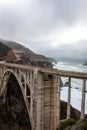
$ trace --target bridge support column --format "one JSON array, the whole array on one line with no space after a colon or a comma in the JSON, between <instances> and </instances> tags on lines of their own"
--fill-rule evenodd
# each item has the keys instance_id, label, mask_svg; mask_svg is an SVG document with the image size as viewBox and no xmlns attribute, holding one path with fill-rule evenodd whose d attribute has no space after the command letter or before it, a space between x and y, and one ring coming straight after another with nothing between
<instances>
[{"instance_id":1,"label":"bridge support column","mask_svg":"<svg viewBox=\"0 0 87 130\"><path fill-rule=\"evenodd\" d=\"M58 124L57 122L58 126L60 123L60 81L61 83L60 79L61 81L60 76L58 76L58 93L57 97L58 101L57 108L57 120Z\"/></svg>"},{"instance_id":2,"label":"bridge support column","mask_svg":"<svg viewBox=\"0 0 87 130\"><path fill-rule=\"evenodd\" d=\"M70 117L70 110L71 112L70 108L71 96L71 78L69 76L69 80L68 91L68 96L67 109L67 119L71 118Z\"/></svg>"},{"instance_id":3,"label":"bridge support column","mask_svg":"<svg viewBox=\"0 0 87 130\"><path fill-rule=\"evenodd\" d=\"M51 109L51 125L50 130L56 130L57 128L57 101L58 103L57 99L58 100L57 96L57 92L58 86L57 87L58 84L57 79L57 75L53 75L53 79L52 77L53 81L52 79L53 83L52 81L52 87L50 88L51 90L51 107L50 105Z\"/></svg>"},{"instance_id":4,"label":"bridge support column","mask_svg":"<svg viewBox=\"0 0 87 130\"><path fill-rule=\"evenodd\" d=\"M35 88L33 89L35 89L34 92L35 96L33 97L35 98L34 101L34 128L33 130L56 130L57 126L57 76L55 75L45 75L42 73L40 73L38 72ZM45 79L46 78L48 79Z\"/></svg>"},{"instance_id":5,"label":"bridge support column","mask_svg":"<svg viewBox=\"0 0 87 130\"><path fill-rule=\"evenodd\" d=\"M84 119L85 115L85 95L86 83L86 79L83 79L82 91L82 95L81 108L81 119Z\"/></svg>"}]
</instances>

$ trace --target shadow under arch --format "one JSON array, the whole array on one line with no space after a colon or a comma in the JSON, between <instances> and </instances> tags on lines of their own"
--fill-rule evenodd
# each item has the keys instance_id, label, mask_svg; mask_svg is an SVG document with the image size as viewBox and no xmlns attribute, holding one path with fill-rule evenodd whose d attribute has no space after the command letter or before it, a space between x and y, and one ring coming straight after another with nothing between
<instances>
[{"instance_id":1,"label":"shadow under arch","mask_svg":"<svg viewBox=\"0 0 87 130\"><path fill-rule=\"evenodd\" d=\"M24 100L23 92L22 87L24 87L20 85L20 81L18 80L18 76L12 72L8 71L6 71L3 76L2 83L4 78L5 80L5 75L6 77L9 73L8 79L7 77L7 82L5 83L4 90L6 107L9 114L9 118L7 119L11 119L9 121L13 122L15 121L21 125L23 125L23 126L28 128L25 130L32 130L31 125L30 119L28 113L25 101ZM30 97L30 91L28 88L27 92ZM30 100L28 100L29 102L30 105ZM3 87L3 82L2 85Z\"/></svg>"}]
</instances>

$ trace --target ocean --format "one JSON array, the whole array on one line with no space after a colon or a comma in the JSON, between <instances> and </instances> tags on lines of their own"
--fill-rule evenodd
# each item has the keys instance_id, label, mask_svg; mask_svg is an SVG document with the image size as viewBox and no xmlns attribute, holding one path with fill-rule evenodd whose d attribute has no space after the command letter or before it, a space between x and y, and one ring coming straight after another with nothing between
<instances>
[{"instance_id":1,"label":"ocean","mask_svg":"<svg viewBox=\"0 0 87 130\"><path fill-rule=\"evenodd\" d=\"M72 78L71 83L71 104L72 106L80 111L81 111L81 105L82 91L82 80ZM82 63L80 63L66 62L61 61L57 63L57 65L56 63L54 67L62 70L79 71L77 72L87 72L87 66L83 66ZM61 90L61 95L60 93L61 100L67 101L67 96L68 98L67 94L68 95L67 91L69 89L66 87L62 87ZM87 115L87 93L85 96L86 101L85 99L85 112ZM68 80L68 78L62 78L63 84L67 82ZM87 91L87 87L86 85L86 89Z\"/></svg>"}]
</instances>

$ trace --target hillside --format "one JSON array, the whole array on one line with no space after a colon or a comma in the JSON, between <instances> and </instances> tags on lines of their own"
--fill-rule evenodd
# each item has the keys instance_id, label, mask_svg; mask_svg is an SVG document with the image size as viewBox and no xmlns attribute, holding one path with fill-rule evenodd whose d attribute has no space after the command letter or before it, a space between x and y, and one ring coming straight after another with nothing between
<instances>
[{"instance_id":1,"label":"hillside","mask_svg":"<svg viewBox=\"0 0 87 130\"><path fill-rule=\"evenodd\" d=\"M31 50L30 49L23 46L16 42L3 40L0 40L0 45L3 45L4 51L3 50L0 46L0 50L2 57L3 57L3 53L5 53L6 57L8 53L7 52L7 51L12 50L13 53L14 53L14 56L13 55L13 54L11 55L10 54L8 59L7 57L7 59L5 58L0 59L2 60L6 60L7 62L21 64L30 65L34 66L47 67L52 67L52 65L50 61L49 62L48 58L42 55L36 54ZM12 57L13 56L14 58L15 55L15 58L12 59ZM10 55L11 56L11 57L10 59Z\"/></svg>"},{"instance_id":2,"label":"hillside","mask_svg":"<svg viewBox=\"0 0 87 130\"><path fill-rule=\"evenodd\" d=\"M27 48L20 44L16 42L12 41L1 40L1 42L8 46L9 47L14 50L25 51L27 53L32 54L36 54L28 48Z\"/></svg>"},{"instance_id":3,"label":"hillside","mask_svg":"<svg viewBox=\"0 0 87 130\"><path fill-rule=\"evenodd\" d=\"M16 60L16 57L12 49L6 45L4 45L1 41L0 44L0 61L5 60Z\"/></svg>"}]
</instances>

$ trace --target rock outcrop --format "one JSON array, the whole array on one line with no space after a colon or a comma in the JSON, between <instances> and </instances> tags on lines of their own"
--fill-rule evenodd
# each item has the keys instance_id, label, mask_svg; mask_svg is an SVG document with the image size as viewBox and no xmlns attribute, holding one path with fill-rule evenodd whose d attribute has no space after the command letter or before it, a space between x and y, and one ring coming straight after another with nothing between
<instances>
[{"instance_id":1,"label":"rock outcrop","mask_svg":"<svg viewBox=\"0 0 87 130\"><path fill-rule=\"evenodd\" d=\"M86 61L83 65L83 66L87 66L87 62Z\"/></svg>"},{"instance_id":2,"label":"rock outcrop","mask_svg":"<svg viewBox=\"0 0 87 130\"><path fill-rule=\"evenodd\" d=\"M61 107L60 112L61 120L64 119L66 119L67 111L67 102L63 101L61 101ZM76 119L74 120L79 120L80 119L80 115L81 115L80 111L77 110L71 106L71 118Z\"/></svg>"}]
</instances>

